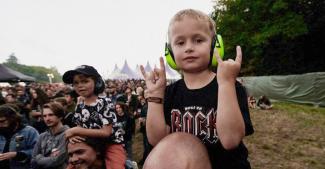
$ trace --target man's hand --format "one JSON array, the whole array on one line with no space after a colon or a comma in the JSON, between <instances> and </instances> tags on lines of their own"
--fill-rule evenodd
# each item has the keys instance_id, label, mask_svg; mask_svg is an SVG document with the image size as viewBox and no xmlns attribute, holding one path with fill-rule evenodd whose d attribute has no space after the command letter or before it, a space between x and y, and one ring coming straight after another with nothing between
<instances>
[{"instance_id":1,"label":"man's hand","mask_svg":"<svg viewBox=\"0 0 325 169\"><path fill-rule=\"evenodd\" d=\"M77 99L77 104L80 104L78 103L84 102L85 98L83 96L79 96Z\"/></svg>"},{"instance_id":2,"label":"man's hand","mask_svg":"<svg viewBox=\"0 0 325 169\"><path fill-rule=\"evenodd\" d=\"M55 157L59 155L60 154L60 150L58 149L53 149L50 155L50 157Z\"/></svg>"},{"instance_id":3,"label":"man's hand","mask_svg":"<svg viewBox=\"0 0 325 169\"><path fill-rule=\"evenodd\" d=\"M164 61L162 57L160 57L160 68L154 68L154 70L150 72L145 72L144 68L141 64L140 68L145 81L146 82L147 90L148 97L155 97L164 98L164 94L166 86L166 77L165 66Z\"/></svg>"},{"instance_id":4,"label":"man's hand","mask_svg":"<svg viewBox=\"0 0 325 169\"><path fill-rule=\"evenodd\" d=\"M12 159L12 158L16 157L17 153L18 152L9 152L1 154L0 155L0 161Z\"/></svg>"},{"instance_id":5,"label":"man's hand","mask_svg":"<svg viewBox=\"0 0 325 169\"><path fill-rule=\"evenodd\" d=\"M217 74L217 79L219 84L226 82L228 82L235 83L237 75L239 74L241 66L242 60L242 53L241 48L242 47L238 46L236 48L236 56L235 60L231 59L230 59L223 61L220 57L218 51L216 50L215 54L217 58L218 63Z\"/></svg>"}]
</instances>

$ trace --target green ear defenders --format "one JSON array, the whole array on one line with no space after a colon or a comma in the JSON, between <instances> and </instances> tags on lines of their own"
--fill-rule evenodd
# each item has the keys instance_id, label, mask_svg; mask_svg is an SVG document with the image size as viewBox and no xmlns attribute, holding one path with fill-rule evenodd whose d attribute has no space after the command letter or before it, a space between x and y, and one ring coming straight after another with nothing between
<instances>
[{"instance_id":1,"label":"green ear defenders","mask_svg":"<svg viewBox=\"0 0 325 169\"><path fill-rule=\"evenodd\" d=\"M217 50L219 54L219 55L222 59L224 55L224 46L223 41L221 35L217 34L213 39L211 44L210 59L210 63L209 65L213 67L217 67L217 59L215 55L214 54L214 50ZM165 57L168 64L171 68L175 70L179 70L174 59L174 57L170 44L167 42L166 41L165 48Z\"/></svg>"}]
</instances>

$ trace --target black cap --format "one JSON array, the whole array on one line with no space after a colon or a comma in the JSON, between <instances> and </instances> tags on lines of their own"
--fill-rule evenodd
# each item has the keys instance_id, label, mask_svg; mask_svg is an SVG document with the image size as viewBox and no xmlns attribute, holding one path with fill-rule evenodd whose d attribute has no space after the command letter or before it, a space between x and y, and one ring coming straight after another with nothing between
<instances>
[{"instance_id":1,"label":"black cap","mask_svg":"<svg viewBox=\"0 0 325 169\"><path fill-rule=\"evenodd\" d=\"M93 76L97 78L98 78L102 77L100 75L94 67L87 65L82 65L80 66L79 66L73 70L70 70L66 72L63 74L63 78L62 78L64 83L68 84L72 84L73 82L73 77L78 74L82 74L88 76Z\"/></svg>"}]
</instances>

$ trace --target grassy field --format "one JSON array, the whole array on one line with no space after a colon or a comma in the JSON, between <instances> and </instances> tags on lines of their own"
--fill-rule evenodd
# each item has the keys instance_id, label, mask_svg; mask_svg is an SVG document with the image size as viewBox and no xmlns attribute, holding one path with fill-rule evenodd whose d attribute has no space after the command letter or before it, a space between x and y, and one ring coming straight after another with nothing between
<instances>
[{"instance_id":1,"label":"grassy field","mask_svg":"<svg viewBox=\"0 0 325 169\"><path fill-rule=\"evenodd\" d=\"M245 138L244 141L249 151L249 159L253 169L325 169L325 108L317 108L312 106L287 103L274 103L274 106L272 110L267 110L251 109L251 118L254 126L255 132L254 134ZM134 156L134 161L139 161L142 157L142 136L140 132L137 132L135 136L133 148Z\"/></svg>"}]
</instances>

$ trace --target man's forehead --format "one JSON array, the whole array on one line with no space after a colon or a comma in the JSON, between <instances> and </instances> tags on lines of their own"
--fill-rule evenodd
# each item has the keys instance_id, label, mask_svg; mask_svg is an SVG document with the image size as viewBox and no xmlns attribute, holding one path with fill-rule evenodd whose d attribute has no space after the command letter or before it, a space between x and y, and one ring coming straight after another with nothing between
<instances>
[{"instance_id":1,"label":"man's forehead","mask_svg":"<svg viewBox=\"0 0 325 169\"><path fill-rule=\"evenodd\" d=\"M82 143L73 143L75 144L71 143L68 143L68 153L73 153L80 150L84 150L88 148Z\"/></svg>"},{"instance_id":2,"label":"man's forehead","mask_svg":"<svg viewBox=\"0 0 325 169\"><path fill-rule=\"evenodd\" d=\"M43 114L54 114L52 110L49 108L44 108L43 110Z\"/></svg>"}]
</instances>

